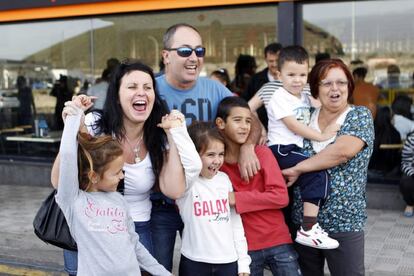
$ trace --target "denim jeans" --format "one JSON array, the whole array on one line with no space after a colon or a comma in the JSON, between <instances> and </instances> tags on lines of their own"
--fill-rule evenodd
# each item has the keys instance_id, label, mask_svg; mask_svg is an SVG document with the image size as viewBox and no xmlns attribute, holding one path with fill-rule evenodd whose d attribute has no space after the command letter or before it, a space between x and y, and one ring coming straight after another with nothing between
<instances>
[{"instance_id":1,"label":"denim jeans","mask_svg":"<svg viewBox=\"0 0 414 276\"><path fill-rule=\"evenodd\" d=\"M250 267L251 271L251 276L263 276L265 266L269 266L271 271L273 275L282 276L289 276L302 275L300 269L298 262L298 255L291 244L285 244L260 250L250 251L248 253L252 260Z\"/></svg>"},{"instance_id":2,"label":"denim jeans","mask_svg":"<svg viewBox=\"0 0 414 276\"><path fill-rule=\"evenodd\" d=\"M151 225L150 221L146 221L142 222L134 222L135 226L135 231L139 236L139 240L149 252L153 255L153 247L151 231ZM64 270L70 275L77 275L77 259L78 255L77 251L65 250L64 248L63 252L64 260Z\"/></svg>"},{"instance_id":3,"label":"denim jeans","mask_svg":"<svg viewBox=\"0 0 414 276\"><path fill-rule=\"evenodd\" d=\"M77 260L78 252L76 251L68 250L64 249L63 251L64 263L64 270L70 275L76 275L77 273Z\"/></svg>"},{"instance_id":4,"label":"denim jeans","mask_svg":"<svg viewBox=\"0 0 414 276\"><path fill-rule=\"evenodd\" d=\"M238 276L238 268L237 261L230 263L218 264L214 264L194 261L189 259L182 255L181 256L179 268L179 275L182 276Z\"/></svg>"},{"instance_id":5,"label":"denim jeans","mask_svg":"<svg viewBox=\"0 0 414 276\"><path fill-rule=\"evenodd\" d=\"M174 204L169 204L162 200L153 200L153 203L151 217L151 229L153 240L154 252L154 256L158 262L164 266L167 270L172 271L173 262L174 248L176 237L177 231L182 232L183 227L183 223L179 214L179 213Z\"/></svg>"}]
</instances>

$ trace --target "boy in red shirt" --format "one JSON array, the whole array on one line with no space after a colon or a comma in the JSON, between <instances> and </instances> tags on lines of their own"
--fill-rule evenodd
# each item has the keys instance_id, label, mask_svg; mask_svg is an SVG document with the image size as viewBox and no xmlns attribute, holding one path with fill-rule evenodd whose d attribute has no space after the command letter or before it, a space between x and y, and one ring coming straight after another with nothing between
<instances>
[{"instance_id":1,"label":"boy in red shirt","mask_svg":"<svg viewBox=\"0 0 414 276\"><path fill-rule=\"evenodd\" d=\"M284 219L281 209L288 205L288 197L286 185L277 162L269 148L265 146L256 146L255 151L261 167L259 172L247 182L241 178L237 162L241 147L249 136L252 118L251 112L247 103L244 99L237 97L227 97L221 101L218 107L216 119L216 124L225 139L226 149L224 163L220 170L228 174L235 190L229 194L229 202L241 216L247 240L249 253L252 260L250 267L252 276L261 276L266 265L270 267L273 275L302 275L297 261L298 256L293 247L289 231Z\"/></svg>"}]
</instances>

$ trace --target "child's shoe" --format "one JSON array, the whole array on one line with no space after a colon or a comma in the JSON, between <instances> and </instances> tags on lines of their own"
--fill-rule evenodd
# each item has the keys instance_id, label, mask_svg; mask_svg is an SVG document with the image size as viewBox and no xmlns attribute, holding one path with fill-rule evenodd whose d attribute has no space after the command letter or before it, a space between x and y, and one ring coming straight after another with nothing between
<instances>
[{"instance_id":1,"label":"child's shoe","mask_svg":"<svg viewBox=\"0 0 414 276\"><path fill-rule=\"evenodd\" d=\"M297 235L295 240L297 243L319 249L334 249L338 247L339 245L338 241L329 237L327 233L320 227L318 223L317 223L313 225L312 229L308 230L309 231L304 231L302 227L297 231Z\"/></svg>"}]
</instances>

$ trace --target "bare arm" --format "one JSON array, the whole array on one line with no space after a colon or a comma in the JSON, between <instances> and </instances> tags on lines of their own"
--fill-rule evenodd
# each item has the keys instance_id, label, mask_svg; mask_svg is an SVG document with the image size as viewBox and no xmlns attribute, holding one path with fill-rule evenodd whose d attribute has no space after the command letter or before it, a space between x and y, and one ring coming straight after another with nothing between
<instances>
[{"instance_id":1,"label":"bare arm","mask_svg":"<svg viewBox=\"0 0 414 276\"><path fill-rule=\"evenodd\" d=\"M338 137L335 143L329 145L322 151L306 160L299 163L295 166L291 168L286 169L282 171L283 175L287 178L287 184L288 186L292 185L301 174L313 171L328 169L344 163L348 161L354 157L357 153L361 151L366 144L363 140L354 136L346 135Z\"/></svg>"},{"instance_id":2,"label":"bare arm","mask_svg":"<svg viewBox=\"0 0 414 276\"><path fill-rule=\"evenodd\" d=\"M257 92L248 102L248 104L252 112L256 112L264 103L263 102L257 94Z\"/></svg>"},{"instance_id":3,"label":"bare arm","mask_svg":"<svg viewBox=\"0 0 414 276\"><path fill-rule=\"evenodd\" d=\"M54 188L57 189L58 185L59 175L60 157L59 153L58 153L56 158L52 166L51 173L51 183Z\"/></svg>"},{"instance_id":4,"label":"bare arm","mask_svg":"<svg viewBox=\"0 0 414 276\"><path fill-rule=\"evenodd\" d=\"M324 141L334 136L339 129L339 125L335 127L329 126L325 129L323 133L321 133L304 124L303 124L296 120L297 119L293 116L289 116L282 118L283 122L289 130L298 135L311 140L318 141Z\"/></svg>"}]
</instances>

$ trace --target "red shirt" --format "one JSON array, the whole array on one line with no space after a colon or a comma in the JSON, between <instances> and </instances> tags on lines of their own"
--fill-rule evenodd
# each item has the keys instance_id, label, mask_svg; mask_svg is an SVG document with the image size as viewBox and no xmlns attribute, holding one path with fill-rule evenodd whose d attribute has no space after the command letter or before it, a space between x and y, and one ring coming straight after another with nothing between
<instances>
[{"instance_id":1,"label":"red shirt","mask_svg":"<svg viewBox=\"0 0 414 276\"><path fill-rule=\"evenodd\" d=\"M248 250L258 250L284 244L292 243L288 228L285 223L283 214L281 208L287 206L289 200L286 185L280 169L275 158L269 148L262 146L256 146L255 151L261 166L261 170L248 182L243 181L240 176L240 172L237 163L231 164L225 162L221 168L222 171L228 174L232 183L235 192L236 204L236 210L241 216L248 244Z\"/></svg>"}]
</instances>

